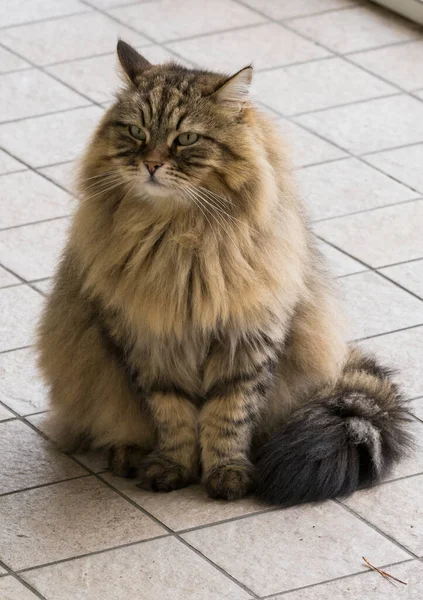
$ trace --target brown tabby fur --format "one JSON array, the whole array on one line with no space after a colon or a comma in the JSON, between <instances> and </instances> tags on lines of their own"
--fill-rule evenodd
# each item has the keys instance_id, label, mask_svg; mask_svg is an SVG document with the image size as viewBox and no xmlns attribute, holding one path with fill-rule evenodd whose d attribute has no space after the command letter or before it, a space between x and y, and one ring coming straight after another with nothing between
<instances>
[{"instance_id":1,"label":"brown tabby fur","mask_svg":"<svg viewBox=\"0 0 423 600\"><path fill-rule=\"evenodd\" d=\"M249 67L232 78L216 73L186 69L173 63L153 66L120 41L118 51L127 82L102 119L83 158L78 184L80 203L39 331L40 365L51 390L52 416L62 448L73 452L82 445L110 449L111 468L116 474L140 476L142 487L166 491L194 482L201 474L210 495L232 499L244 495L255 484L251 452L318 389L334 389L349 358L342 315L291 180L284 149L274 124L251 103L246 92L252 71ZM172 138L183 132L197 132L201 137L193 146L174 146ZM166 188L149 183L144 161L162 164L155 176ZM127 131L132 124L149 132L146 142L137 141ZM366 387L378 386L374 376L361 372Z\"/></svg>"}]
</instances>

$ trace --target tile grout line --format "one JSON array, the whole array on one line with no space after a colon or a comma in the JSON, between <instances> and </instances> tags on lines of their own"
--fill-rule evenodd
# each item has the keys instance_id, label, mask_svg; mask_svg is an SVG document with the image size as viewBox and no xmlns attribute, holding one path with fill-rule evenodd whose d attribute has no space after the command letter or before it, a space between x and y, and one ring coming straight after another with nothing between
<instances>
[{"instance_id":1,"label":"tile grout line","mask_svg":"<svg viewBox=\"0 0 423 600\"><path fill-rule=\"evenodd\" d=\"M86 14L89 14L93 11L85 9L70 13L57 15L52 16L34 20L16 23L12 23L7 25L0 26L0 32L11 29L17 29L21 27L29 26L42 23L60 20L75 16Z\"/></svg>"},{"instance_id":2,"label":"tile grout line","mask_svg":"<svg viewBox=\"0 0 423 600\"><path fill-rule=\"evenodd\" d=\"M366 209L351 212L318 219L312 219L311 221L313 225L321 223L325 223L333 220L346 218L360 214L373 212L378 210L382 210L388 208L411 204L415 202L423 201L423 197L418 197L416 198L411 198L407 200L391 203Z\"/></svg>"},{"instance_id":3,"label":"tile grout line","mask_svg":"<svg viewBox=\"0 0 423 600\"><path fill-rule=\"evenodd\" d=\"M14 230L24 228L22 227L32 226L40 224L63 220L72 217L73 213L71 212L66 214L54 217L50 217L48 218L35 221L31 221L24 223L17 224L6 227L0 227L0 233L6 231ZM43 279L47 279L50 277L40 278Z\"/></svg>"},{"instance_id":4,"label":"tile grout line","mask_svg":"<svg viewBox=\"0 0 423 600\"><path fill-rule=\"evenodd\" d=\"M19 279L20 283L1 287L0 289L7 289L20 286L18 285L24 285L32 289L40 295L45 296L45 293L35 287L32 282L26 280L17 273L11 269L0 262L0 267L1 267L10 274L14 276ZM5 351L0 351L0 354L4 353L9 351L7 350ZM28 345L23 347L29 347Z\"/></svg>"},{"instance_id":5,"label":"tile grout line","mask_svg":"<svg viewBox=\"0 0 423 600\"><path fill-rule=\"evenodd\" d=\"M18 123L30 119L34 119L46 117L58 114L62 114L76 110L87 108L92 108L91 100L89 104L85 104L79 105L57 110L39 114L34 114L7 120L0 121L0 127L3 125ZM39 72L42 72L38 69L35 69ZM75 92L78 94L80 92ZM0 78L1 81L1 75Z\"/></svg>"},{"instance_id":6,"label":"tile grout line","mask_svg":"<svg viewBox=\"0 0 423 600\"><path fill-rule=\"evenodd\" d=\"M16 580L27 589L31 592L38 598L41 600L47 600L44 596L28 583L17 573L7 565L7 564L0 560L0 566L7 572L1 577L8 575Z\"/></svg>"}]
</instances>

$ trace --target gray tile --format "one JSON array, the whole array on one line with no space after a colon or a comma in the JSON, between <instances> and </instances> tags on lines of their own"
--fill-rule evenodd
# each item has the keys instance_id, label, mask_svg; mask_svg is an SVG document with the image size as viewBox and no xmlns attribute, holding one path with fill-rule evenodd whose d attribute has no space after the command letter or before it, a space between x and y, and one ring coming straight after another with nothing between
<instances>
[{"instance_id":1,"label":"gray tile","mask_svg":"<svg viewBox=\"0 0 423 600\"><path fill-rule=\"evenodd\" d=\"M0 261L11 270L27 280L39 279L51 277L57 264L65 242L69 222L66 218L23 226L7 230L0 231Z\"/></svg>"},{"instance_id":2,"label":"gray tile","mask_svg":"<svg viewBox=\"0 0 423 600\"><path fill-rule=\"evenodd\" d=\"M421 421L423 421L423 398L418 398L410 402L410 409L413 415L415 415Z\"/></svg>"},{"instance_id":3,"label":"gray tile","mask_svg":"<svg viewBox=\"0 0 423 600\"><path fill-rule=\"evenodd\" d=\"M294 123L283 118L277 121L283 135L285 142L288 146L289 155L294 166L298 168L313 164L335 159L345 156L343 151L315 135L305 130ZM302 175L300 172L296 178L301 179Z\"/></svg>"},{"instance_id":4,"label":"gray tile","mask_svg":"<svg viewBox=\"0 0 423 600\"><path fill-rule=\"evenodd\" d=\"M399 86L403 89L410 90L423 86L423 73L421 67L423 60L423 40L419 40L411 43L407 43L403 45L396 45L375 50L356 54L350 57L353 62L362 66L376 74Z\"/></svg>"},{"instance_id":5,"label":"gray tile","mask_svg":"<svg viewBox=\"0 0 423 600\"><path fill-rule=\"evenodd\" d=\"M0 4L0 27L5 27L33 21L47 19L91 10L88 6L76 0L7 0L7 2Z\"/></svg>"},{"instance_id":6,"label":"gray tile","mask_svg":"<svg viewBox=\"0 0 423 600\"><path fill-rule=\"evenodd\" d=\"M423 298L423 259L412 262L386 268L380 270L380 272L403 286L409 290Z\"/></svg>"},{"instance_id":7,"label":"gray tile","mask_svg":"<svg viewBox=\"0 0 423 600\"><path fill-rule=\"evenodd\" d=\"M352 326L350 338L354 339L373 336L394 330L423 324L423 303L371 271L340 278L339 283L342 287L346 313Z\"/></svg>"},{"instance_id":8,"label":"gray tile","mask_svg":"<svg viewBox=\"0 0 423 600\"><path fill-rule=\"evenodd\" d=\"M386 482L396 480L400 478L406 477L414 475L423 474L423 423L415 420L408 426L409 430L414 437L415 447L398 463L394 467L385 479Z\"/></svg>"},{"instance_id":9,"label":"gray tile","mask_svg":"<svg viewBox=\"0 0 423 600\"><path fill-rule=\"evenodd\" d=\"M371 555L377 565L409 558L407 554L334 503L329 502L322 505L309 505L260 515L191 532L183 535L186 540L206 556L260 596L280 592L357 572L364 568L361 559L361 555Z\"/></svg>"},{"instance_id":10,"label":"gray tile","mask_svg":"<svg viewBox=\"0 0 423 600\"><path fill-rule=\"evenodd\" d=\"M408 398L413 398L423 394L423 379L421 366L423 363L423 327L416 327L411 329L388 334L381 337L365 340L361 345L379 357L383 362L397 371L396 379L397 379Z\"/></svg>"},{"instance_id":11,"label":"gray tile","mask_svg":"<svg viewBox=\"0 0 423 600\"><path fill-rule=\"evenodd\" d=\"M423 490L423 475L387 483L369 490L359 492L343 502L359 515L377 527L382 531L419 556L423 555L423 505L421 501Z\"/></svg>"},{"instance_id":12,"label":"gray tile","mask_svg":"<svg viewBox=\"0 0 423 600\"><path fill-rule=\"evenodd\" d=\"M284 115L294 115L299 113L313 111L359 100L363 100L389 94L395 92L394 88L371 75L338 57L257 73L254 80L254 89L259 100L271 108Z\"/></svg>"},{"instance_id":13,"label":"gray tile","mask_svg":"<svg viewBox=\"0 0 423 600\"><path fill-rule=\"evenodd\" d=\"M0 48L0 73L4 73L24 69L30 66L25 60L17 56L11 52L3 48Z\"/></svg>"},{"instance_id":14,"label":"gray tile","mask_svg":"<svg viewBox=\"0 0 423 600\"><path fill-rule=\"evenodd\" d=\"M12 274L10 273L2 267L0 265L0 288L3 287L7 287L13 285L19 284L20 280Z\"/></svg>"},{"instance_id":15,"label":"gray tile","mask_svg":"<svg viewBox=\"0 0 423 600\"><path fill-rule=\"evenodd\" d=\"M336 278L338 277L360 272L366 270L366 267L328 244L319 240L318 243L318 247L325 257L327 261L330 270Z\"/></svg>"},{"instance_id":16,"label":"gray tile","mask_svg":"<svg viewBox=\"0 0 423 600\"><path fill-rule=\"evenodd\" d=\"M175 7L173 0L159 0L109 10L110 14L115 16L121 21L149 36L154 40L160 42L189 37L195 35L203 35L211 32L263 22L264 18L256 13L232 0L213 0L213 2L200 3L195 0L179 0L177 11Z\"/></svg>"},{"instance_id":17,"label":"gray tile","mask_svg":"<svg viewBox=\"0 0 423 600\"><path fill-rule=\"evenodd\" d=\"M61 216L68 215L72 210L74 201L68 194L36 173L28 170L21 172L13 173L0 177L0 196L3 200L0 209L0 229Z\"/></svg>"},{"instance_id":18,"label":"gray tile","mask_svg":"<svg viewBox=\"0 0 423 600\"><path fill-rule=\"evenodd\" d=\"M423 144L419 144L406 147L370 155L365 157L366 161L380 169L389 175L401 181L422 193L423 193L423 171L422 167L423 161Z\"/></svg>"},{"instance_id":19,"label":"gray tile","mask_svg":"<svg viewBox=\"0 0 423 600\"><path fill-rule=\"evenodd\" d=\"M84 475L86 471L65 455L54 449L52 445L34 431L27 425L18 420L0 423L0 495L31 487L55 482Z\"/></svg>"},{"instance_id":20,"label":"gray tile","mask_svg":"<svg viewBox=\"0 0 423 600\"><path fill-rule=\"evenodd\" d=\"M38 169L38 171L63 188L65 188L68 192L73 193L75 192L74 188L75 188L74 182L76 178L77 167L75 162L71 161L56 165L55 165Z\"/></svg>"},{"instance_id":21,"label":"gray tile","mask_svg":"<svg viewBox=\"0 0 423 600\"><path fill-rule=\"evenodd\" d=\"M27 167L12 157L4 151L0 149L0 174L2 174L19 171L25 170Z\"/></svg>"},{"instance_id":22,"label":"gray tile","mask_svg":"<svg viewBox=\"0 0 423 600\"><path fill-rule=\"evenodd\" d=\"M104 102L108 100L114 100L114 94L120 86L121 82L118 76L118 67L117 58L115 52L104 56L93 57L47 67L47 71L53 74L62 81L68 84L73 88L89 97L96 102ZM158 45L143 46L140 51L149 61L159 63L171 60L175 60L175 56Z\"/></svg>"},{"instance_id":23,"label":"gray tile","mask_svg":"<svg viewBox=\"0 0 423 600\"><path fill-rule=\"evenodd\" d=\"M87 452L83 454L74 454L73 456L85 466L92 470L93 472L98 473L106 470L108 467L107 451L102 452ZM59 441L55 437L54 429L52 428L48 412L27 417L27 420L51 440L55 442ZM134 481L131 481L133 487L135 487Z\"/></svg>"},{"instance_id":24,"label":"gray tile","mask_svg":"<svg viewBox=\"0 0 423 600\"><path fill-rule=\"evenodd\" d=\"M0 352L32 344L34 340L36 322L42 305L42 297L39 293L24 285L0 289Z\"/></svg>"},{"instance_id":25,"label":"gray tile","mask_svg":"<svg viewBox=\"0 0 423 600\"><path fill-rule=\"evenodd\" d=\"M304 198L311 211L313 219L319 220L365 210L412 199L418 197L417 193L354 158L343 160L335 161L302 169L298 176Z\"/></svg>"},{"instance_id":26,"label":"gray tile","mask_svg":"<svg viewBox=\"0 0 423 600\"><path fill-rule=\"evenodd\" d=\"M270 68L327 56L328 52L275 23L267 23L239 30L214 34L169 44L169 48L174 50L189 60L194 60L199 66L225 72L230 70L235 71L253 62L254 69ZM210 48L214 49L210 53Z\"/></svg>"},{"instance_id":27,"label":"gray tile","mask_svg":"<svg viewBox=\"0 0 423 600\"><path fill-rule=\"evenodd\" d=\"M366 153L423 141L423 103L416 99L405 95L378 99L297 117L299 123L309 127L314 131L338 145L355 153ZM385 126L389 122L389 127Z\"/></svg>"},{"instance_id":28,"label":"gray tile","mask_svg":"<svg viewBox=\"0 0 423 600\"><path fill-rule=\"evenodd\" d=\"M74 480L0 497L0 511L2 526L0 533L0 558L13 569L18 570L105 549L154 537L166 533L163 529L110 489L92 476Z\"/></svg>"},{"instance_id":29,"label":"gray tile","mask_svg":"<svg viewBox=\"0 0 423 600\"><path fill-rule=\"evenodd\" d=\"M273 600L331 600L335 599L350 600L385 600L389 598L393 600L419 600L423 595L423 565L417 561L413 561L403 564L390 566L385 568L388 573L406 582L407 586L398 584L393 587L392 583L373 571L336 581L330 582L320 586L302 590L274 597Z\"/></svg>"},{"instance_id":30,"label":"gray tile","mask_svg":"<svg viewBox=\"0 0 423 600\"><path fill-rule=\"evenodd\" d=\"M37 596L30 591L23 585L13 578L9 576L0 579L0 597L4 600L36 600Z\"/></svg>"},{"instance_id":31,"label":"gray tile","mask_svg":"<svg viewBox=\"0 0 423 600\"><path fill-rule=\"evenodd\" d=\"M34 349L30 348L12 351L0 355L0 400L20 415L25 415L45 410L48 408L47 401L47 388L42 381L36 365L36 357Z\"/></svg>"},{"instance_id":32,"label":"gray tile","mask_svg":"<svg viewBox=\"0 0 423 600\"><path fill-rule=\"evenodd\" d=\"M81 153L94 129L103 114L103 110L98 107L87 107L46 116L37 117L16 122L0 125L0 144L19 158L35 167L41 167L72 160ZM31 143L27 144L30 138Z\"/></svg>"},{"instance_id":33,"label":"gray tile","mask_svg":"<svg viewBox=\"0 0 423 600\"><path fill-rule=\"evenodd\" d=\"M423 99L423 90L420 90L416 92L416 95L421 98Z\"/></svg>"},{"instance_id":34,"label":"gray tile","mask_svg":"<svg viewBox=\"0 0 423 600\"><path fill-rule=\"evenodd\" d=\"M133 597L139 600L166 599L170 597L175 600L247 600L248 594L176 539L170 537L124 548L25 573L23 577L49 600L76 600L74 590L78 590L78 600L103 600L108 597L117 600L126 600Z\"/></svg>"},{"instance_id":35,"label":"gray tile","mask_svg":"<svg viewBox=\"0 0 423 600\"><path fill-rule=\"evenodd\" d=\"M0 421L6 421L4 420L15 418L15 415L2 405L0 405ZM0 567L0 576L2 573L2 571ZM1 479L1 475L0 473L0 477Z\"/></svg>"},{"instance_id":36,"label":"gray tile","mask_svg":"<svg viewBox=\"0 0 423 600\"><path fill-rule=\"evenodd\" d=\"M31 69L20 72L11 73L0 76L0 82L3 92L0 98L0 122L5 122L16 119L88 105L90 102L46 74L36 69Z\"/></svg>"},{"instance_id":37,"label":"gray tile","mask_svg":"<svg viewBox=\"0 0 423 600\"><path fill-rule=\"evenodd\" d=\"M166 494L158 494L141 490L135 486L133 481L129 481L122 478L114 477L110 474L105 474L103 478L166 525L175 531L196 527L254 513L269 508L254 499L244 499L237 502L224 502L210 499L201 485L192 486Z\"/></svg>"},{"instance_id":38,"label":"gray tile","mask_svg":"<svg viewBox=\"0 0 423 600\"><path fill-rule=\"evenodd\" d=\"M11 28L2 31L2 44L38 65L45 65L61 61L72 60L87 56L113 51L118 37L122 37L130 43L138 46L148 41L140 34L135 33L130 29L95 11L78 15Z\"/></svg>"},{"instance_id":39,"label":"gray tile","mask_svg":"<svg viewBox=\"0 0 423 600\"><path fill-rule=\"evenodd\" d=\"M289 22L290 27L331 49L337 52L343 53L361 50L403 41L419 37L418 28L406 21L400 20L396 15L370 5L354 7L349 10L330 12L312 17L295 20Z\"/></svg>"},{"instance_id":40,"label":"gray tile","mask_svg":"<svg viewBox=\"0 0 423 600\"><path fill-rule=\"evenodd\" d=\"M244 0L244 4L249 6L262 12L273 19L277 19L292 18L298 16L318 13L327 10L334 10L352 6L357 3L352 0L297 0L294 2L291 0Z\"/></svg>"},{"instance_id":41,"label":"gray tile","mask_svg":"<svg viewBox=\"0 0 423 600\"><path fill-rule=\"evenodd\" d=\"M382 266L423 257L423 239L421 227L423 220L423 200L418 200L414 202L385 207L379 209L320 222L315 224L315 230L318 235L366 263L374 267Z\"/></svg>"},{"instance_id":42,"label":"gray tile","mask_svg":"<svg viewBox=\"0 0 423 600\"><path fill-rule=\"evenodd\" d=\"M109 8L117 7L117 6L129 4L131 3L130 1L126 0L90 0L91 5L103 10ZM136 0L137 3L149 2L150 1L156 1L154 0Z\"/></svg>"}]
</instances>

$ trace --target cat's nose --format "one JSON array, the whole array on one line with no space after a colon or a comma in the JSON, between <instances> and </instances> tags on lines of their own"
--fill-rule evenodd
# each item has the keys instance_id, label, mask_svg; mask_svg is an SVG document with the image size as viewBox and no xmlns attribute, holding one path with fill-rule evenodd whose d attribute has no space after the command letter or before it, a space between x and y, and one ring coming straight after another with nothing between
<instances>
[{"instance_id":1,"label":"cat's nose","mask_svg":"<svg viewBox=\"0 0 423 600\"><path fill-rule=\"evenodd\" d=\"M157 161L144 161L144 163L146 167L150 174L150 175L154 175L158 168L162 166L164 164Z\"/></svg>"}]
</instances>

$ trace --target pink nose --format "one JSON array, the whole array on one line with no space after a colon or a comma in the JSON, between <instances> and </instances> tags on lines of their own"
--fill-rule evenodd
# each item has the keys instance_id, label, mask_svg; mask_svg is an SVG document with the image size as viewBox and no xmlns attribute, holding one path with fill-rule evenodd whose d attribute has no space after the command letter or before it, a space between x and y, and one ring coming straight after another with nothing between
<instances>
[{"instance_id":1,"label":"pink nose","mask_svg":"<svg viewBox=\"0 0 423 600\"><path fill-rule=\"evenodd\" d=\"M163 165L163 163L160 163L156 161L145 161L144 163L151 176L157 171L157 169Z\"/></svg>"}]
</instances>

